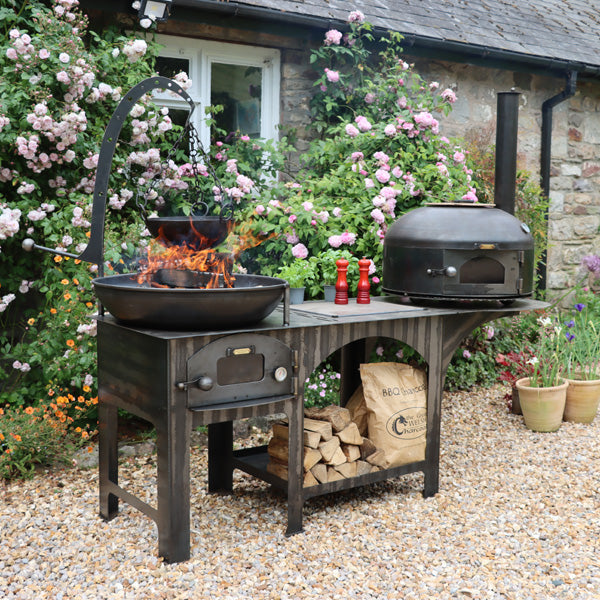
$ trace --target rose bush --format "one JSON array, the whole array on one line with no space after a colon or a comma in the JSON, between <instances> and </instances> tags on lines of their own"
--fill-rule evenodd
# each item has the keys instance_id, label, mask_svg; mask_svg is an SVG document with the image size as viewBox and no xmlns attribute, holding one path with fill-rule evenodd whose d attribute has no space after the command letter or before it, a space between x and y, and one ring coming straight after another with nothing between
<instances>
[{"instance_id":1,"label":"rose bush","mask_svg":"<svg viewBox=\"0 0 600 600\"><path fill-rule=\"evenodd\" d=\"M321 257L330 249L348 250L356 257L366 257L372 259L371 278L374 292L379 292L383 242L388 226L403 213L426 202L476 198L476 191L472 184L468 154L441 134L439 118L448 113L456 97L451 89L441 90L438 83L427 84L401 57L400 37L394 34L374 42L370 26L357 10L349 17L349 29L345 35L333 29L326 33L322 46L312 53L311 60L316 70L316 92L312 101L313 128L317 136L301 159L303 167L298 176L287 184L287 196L258 211L250 207L245 219L252 222L257 233L278 233L254 252L252 258L263 273L276 275L279 264L299 258L298 248L304 249L302 258ZM351 278L351 290L355 290L357 281Z\"/></svg>"}]
</instances>

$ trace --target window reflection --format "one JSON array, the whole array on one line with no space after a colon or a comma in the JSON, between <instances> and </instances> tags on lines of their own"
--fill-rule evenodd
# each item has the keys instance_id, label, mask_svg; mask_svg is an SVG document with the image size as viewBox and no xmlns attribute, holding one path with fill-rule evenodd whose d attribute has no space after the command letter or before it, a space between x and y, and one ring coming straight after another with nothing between
<instances>
[{"instance_id":1,"label":"window reflection","mask_svg":"<svg viewBox=\"0 0 600 600\"><path fill-rule=\"evenodd\" d=\"M225 134L236 131L254 138L260 137L261 125L262 67L234 65L213 62L211 68L211 105L223 105L223 111L215 115L216 128L224 130Z\"/></svg>"}]
</instances>

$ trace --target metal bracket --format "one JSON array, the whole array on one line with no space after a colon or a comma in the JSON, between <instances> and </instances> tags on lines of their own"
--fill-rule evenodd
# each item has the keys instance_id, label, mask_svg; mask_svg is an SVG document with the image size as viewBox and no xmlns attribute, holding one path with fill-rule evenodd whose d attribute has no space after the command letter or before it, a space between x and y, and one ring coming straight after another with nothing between
<instances>
[{"instance_id":1,"label":"metal bracket","mask_svg":"<svg viewBox=\"0 0 600 600\"><path fill-rule=\"evenodd\" d=\"M103 257L104 251L104 235L106 203L110 173L114 154L121 130L128 115L135 104L141 97L155 89L166 89L179 95L190 105L190 117L195 108L194 102L190 95L175 81L161 76L155 76L144 80L132 88L121 100L114 112L105 131L100 149L93 197L90 239L85 249L78 255L56 250L35 244L34 240L28 239L23 241L22 247L29 251L35 249L70 257L98 265L98 274L101 278L104 273Z\"/></svg>"}]
</instances>

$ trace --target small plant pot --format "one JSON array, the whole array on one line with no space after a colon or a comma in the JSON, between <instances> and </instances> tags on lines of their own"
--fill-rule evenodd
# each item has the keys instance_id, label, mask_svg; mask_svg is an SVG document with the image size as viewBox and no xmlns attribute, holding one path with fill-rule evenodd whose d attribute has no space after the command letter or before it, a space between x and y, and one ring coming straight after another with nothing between
<instances>
[{"instance_id":1,"label":"small plant pot","mask_svg":"<svg viewBox=\"0 0 600 600\"><path fill-rule=\"evenodd\" d=\"M296 288L292 287L290 289L290 304L302 304L304 301L305 287L300 287Z\"/></svg>"},{"instance_id":2,"label":"small plant pot","mask_svg":"<svg viewBox=\"0 0 600 600\"><path fill-rule=\"evenodd\" d=\"M327 302L334 302L335 298L336 291L335 289L335 285L324 285L324 300Z\"/></svg>"},{"instance_id":3,"label":"small plant pot","mask_svg":"<svg viewBox=\"0 0 600 600\"><path fill-rule=\"evenodd\" d=\"M552 432L558 430L561 424L565 407L567 390L569 383L565 380L561 385L550 387L529 387L529 378L518 379L516 384L519 394L519 398L524 421L527 428L533 431L544 432Z\"/></svg>"},{"instance_id":4,"label":"small plant pot","mask_svg":"<svg viewBox=\"0 0 600 600\"><path fill-rule=\"evenodd\" d=\"M575 380L567 379L568 385L566 396L566 401L563 419L566 421L589 424L593 421L596 416L600 399L600 379L592 380Z\"/></svg>"}]
</instances>

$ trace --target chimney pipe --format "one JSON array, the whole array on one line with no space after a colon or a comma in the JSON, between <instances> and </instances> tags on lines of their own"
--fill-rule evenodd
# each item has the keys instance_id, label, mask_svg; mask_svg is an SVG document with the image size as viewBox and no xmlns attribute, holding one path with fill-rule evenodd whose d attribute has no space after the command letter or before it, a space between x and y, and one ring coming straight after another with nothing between
<instances>
[{"instance_id":1,"label":"chimney pipe","mask_svg":"<svg viewBox=\"0 0 600 600\"><path fill-rule=\"evenodd\" d=\"M509 213L514 215L516 183L517 144L519 93L513 90L509 92L498 92L497 97L497 115L495 169L495 186L494 201L497 207Z\"/></svg>"}]
</instances>

